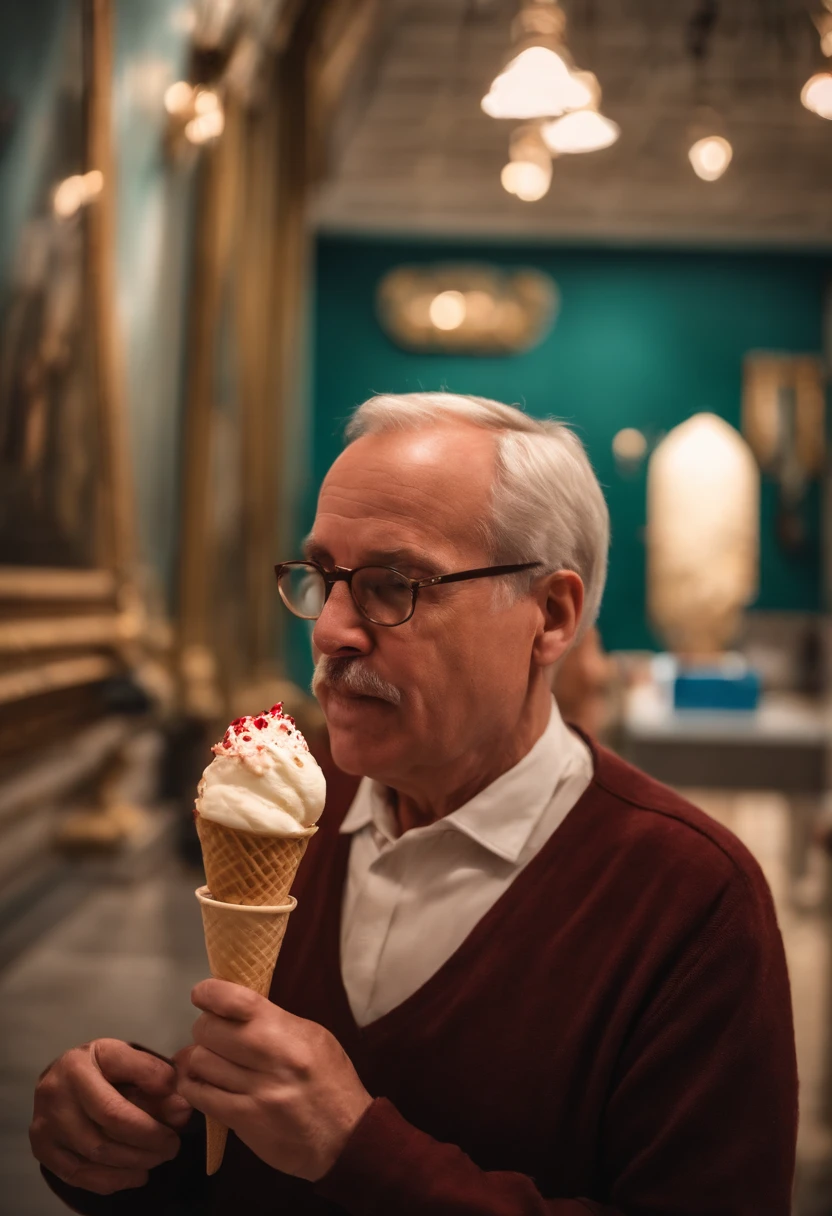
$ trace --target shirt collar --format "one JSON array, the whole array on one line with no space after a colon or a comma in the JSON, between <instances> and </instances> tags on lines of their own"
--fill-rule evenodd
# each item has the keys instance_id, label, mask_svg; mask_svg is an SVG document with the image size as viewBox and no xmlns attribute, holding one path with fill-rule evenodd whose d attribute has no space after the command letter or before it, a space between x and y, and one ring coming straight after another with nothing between
<instances>
[{"instance_id":1,"label":"shirt collar","mask_svg":"<svg viewBox=\"0 0 832 1216\"><path fill-rule=\"evenodd\" d=\"M401 837L396 838L386 787L368 778L363 778L352 804L339 829L341 833L352 834L372 823L376 831L391 845L410 837L451 829L460 831L503 860L516 863L543 813L559 787L586 759L587 746L564 723L554 699L546 729L528 753L516 764L456 811L426 827L413 829Z\"/></svg>"}]
</instances>

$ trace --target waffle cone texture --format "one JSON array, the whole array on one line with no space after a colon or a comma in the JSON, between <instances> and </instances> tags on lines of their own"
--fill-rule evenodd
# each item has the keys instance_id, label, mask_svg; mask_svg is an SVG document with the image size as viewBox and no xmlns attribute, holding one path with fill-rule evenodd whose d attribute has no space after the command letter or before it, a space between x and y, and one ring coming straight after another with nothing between
<instances>
[{"instance_id":1,"label":"waffle cone texture","mask_svg":"<svg viewBox=\"0 0 832 1216\"><path fill-rule=\"evenodd\" d=\"M205 940L210 970L213 977L239 984L263 996L268 996L275 964L281 948L289 916L297 902L291 898L277 906L229 904L216 900L206 885L196 891L202 915ZM228 1129L211 1118L206 1118L207 1146L207 1174L214 1174L222 1163Z\"/></svg>"},{"instance_id":2,"label":"waffle cone texture","mask_svg":"<svg viewBox=\"0 0 832 1216\"><path fill-rule=\"evenodd\" d=\"M214 898L225 903L258 906L276 906L286 901L299 866L311 837L318 829L310 827L296 837L279 837L229 828L197 813L196 825L201 845L207 886Z\"/></svg>"}]
</instances>

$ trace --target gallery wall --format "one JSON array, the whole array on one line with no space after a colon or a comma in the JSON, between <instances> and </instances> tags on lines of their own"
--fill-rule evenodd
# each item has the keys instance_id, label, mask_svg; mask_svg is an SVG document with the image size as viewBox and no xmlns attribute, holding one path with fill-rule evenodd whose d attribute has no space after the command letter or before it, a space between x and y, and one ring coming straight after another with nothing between
<instances>
[{"instance_id":1,"label":"gallery wall","mask_svg":"<svg viewBox=\"0 0 832 1216\"><path fill-rule=\"evenodd\" d=\"M314 333L314 472L305 514L307 524L314 512L314 491L340 447L343 424L353 407L373 393L447 389L520 404L535 416L557 416L574 426L586 445L611 507L612 543L608 588L600 622L605 642L610 649L657 646L645 615L645 464L633 474L618 470L612 451L613 436L624 427L640 428L651 442L695 412L710 411L740 426L743 355L752 350L810 353L821 352L823 305L832 256L802 253L695 251L436 243L327 236L318 241ZM560 310L553 329L537 348L514 356L486 357L410 353L394 345L377 324L374 293L382 276L395 265L480 261L503 267L532 266L553 276L560 294ZM806 542L800 552L786 553L776 539L777 486L766 480L762 495L760 593L755 605L761 609L815 611L821 607L819 487L812 486L805 506Z\"/></svg>"}]
</instances>

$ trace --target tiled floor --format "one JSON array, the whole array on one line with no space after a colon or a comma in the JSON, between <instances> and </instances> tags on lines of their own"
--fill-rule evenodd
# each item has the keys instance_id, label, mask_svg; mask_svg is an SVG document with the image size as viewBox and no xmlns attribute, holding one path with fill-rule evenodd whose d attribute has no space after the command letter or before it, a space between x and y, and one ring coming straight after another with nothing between
<instances>
[{"instance_id":1,"label":"tiled floor","mask_svg":"<svg viewBox=\"0 0 832 1216\"><path fill-rule=\"evenodd\" d=\"M786 863L789 845L788 807L784 799L774 793L719 796L706 792L686 791L691 798L740 837L760 863L774 895L788 961L792 991L800 1084L800 1113L796 1216L832 1216L832 1031L832 913L829 896L830 864L817 846L809 849L805 874L796 888L790 888Z\"/></svg>"},{"instance_id":2,"label":"tiled floor","mask_svg":"<svg viewBox=\"0 0 832 1216\"><path fill-rule=\"evenodd\" d=\"M47 1216L68 1210L48 1192L30 1155L27 1136L34 1079L49 1061L73 1045L104 1035L142 1042L168 1055L190 1040L190 1028L196 1014L188 999L192 985L208 974L199 911L193 892L200 878L182 871L172 863L165 871L126 888L105 888L93 894L75 913L0 975L0 1204L0 1216Z\"/></svg>"},{"instance_id":3,"label":"tiled floor","mask_svg":"<svg viewBox=\"0 0 832 1216\"><path fill-rule=\"evenodd\" d=\"M70 1046L102 1035L133 1039L168 1054L189 1040L194 1013L188 999L191 985L207 973L200 920L193 892L199 878L171 863L156 874L128 887L100 889L63 922L0 974L0 1216L53 1216L67 1211L43 1186L29 1152L27 1134L34 1080L45 1064ZM788 810L778 797L753 795L725 797L701 796L700 803L742 837L762 863L777 901L792 977L802 1089L797 1216L832 1216L832 1138L825 1124L823 1079L832 1017L829 919L820 909L825 873L821 854L813 853L801 893L802 907L796 908L788 895L785 864L788 832Z\"/></svg>"}]
</instances>

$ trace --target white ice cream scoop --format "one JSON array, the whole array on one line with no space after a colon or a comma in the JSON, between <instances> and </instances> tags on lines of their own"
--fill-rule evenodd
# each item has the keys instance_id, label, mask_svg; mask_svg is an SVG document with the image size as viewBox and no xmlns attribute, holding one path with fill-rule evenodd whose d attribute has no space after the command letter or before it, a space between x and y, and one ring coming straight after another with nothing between
<instances>
[{"instance_id":1,"label":"white ice cream scoop","mask_svg":"<svg viewBox=\"0 0 832 1216\"><path fill-rule=\"evenodd\" d=\"M326 788L323 773L309 750L305 739L290 716L283 714L282 703L257 716L238 718L229 727L222 741L213 746L214 758L205 770L199 784L196 808L199 815L236 830L288 837L303 835L316 823L324 807Z\"/></svg>"}]
</instances>

